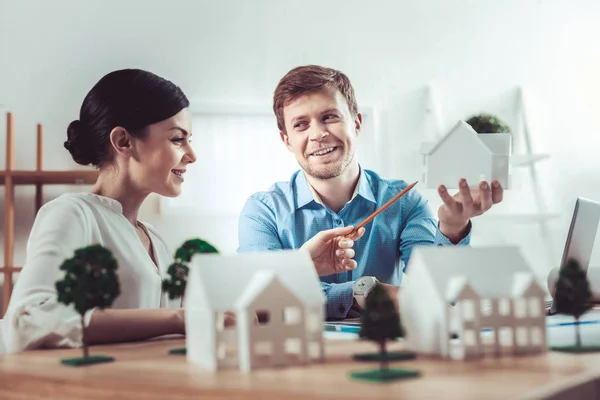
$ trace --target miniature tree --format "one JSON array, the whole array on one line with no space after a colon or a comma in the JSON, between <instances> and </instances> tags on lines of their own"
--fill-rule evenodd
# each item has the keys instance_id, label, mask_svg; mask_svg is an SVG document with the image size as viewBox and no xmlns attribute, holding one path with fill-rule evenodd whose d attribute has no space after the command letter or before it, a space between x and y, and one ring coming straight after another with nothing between
<instances>
[{"instance_id":1,"label":"miniature tree","mask_svg":"<svg viewBox=\"0 0 600 400\"><path fill-rule=\"evenodd\" d=\"M363 360L372 359L379 359L381 367L377 370L355 372L351 374L352 378L379 382L418 376L419 372L405 369L389 369L389 360L393 360L414 358L414 354L407 352L388 353L387 348L387 341L404 337L405 333L401 323L400 316L393 301L389 296L385 288L381 285L376 285L366 298L366 303L362 313L361 322L361 327L358 333L360 338L376 342L379 346L380 351L377 357L369 357L369 355L354 358Z\"/></svg>"},{"instance_id":2,"label":"miniature tree","mask_svg":"<svg viewBox=\"0 0 600 400\"><path fill-rule=\"evenodd\" d=\"M60 270L65 271L65 276L55 284L58 295L58 302L68 305L73 304L76 311L80 314L81 318L83 358L63 359L62 363L67 365L76 366L101 362L113 361L113 357L97 356L90 357L85 336L84 316L87 311L96 308L103 309L110 306L120 293L120 284L116 272L118 265L110 250L97 244L75 250L73 257L66 260L60 265Z\"/></svg>"},{"instance_id":3,"label":"miniature tree","mask_svg":"<svg viewBox=\"0 0 600 400\"><path fill-rule=\"evenodd\" d=\"M187 279L189 271L188 263L190 262L193 255L199 253L218 253L217 249L206 241L195 238L186 241L176 250L174 262L168 267L167 272L169 278L165 278L162 283L162 289L169 294L169 298L172 299L183 297L187 283Z\"/></svg>"},{"instance_id":4,"label":"miniature tree","mask_svg":"<svg viewBox=\"0 0 600 400\"><path fill-rule=\"evenodd\" d=\"M491 114L481 113L482 114L475 115L469 118L466 122L478 133L510 133L510 129L508 125L503 121L499 118Z\"/></svg>"},{"instance_id":5,"label":"miniature tree","mask_svg":"<svg viewBox=\"0 0 600 400\"><path fill-rule=\"evenodd\" d=\"M162 281L162 287L163 291L167 292L171 300L178 298L183 298L187 284L189 269L188 263L190 262L194 254L201 253L218 253L217 249L206 241L196 238L185 241L176 251L174 260L167 270L168 277ZM171 349L168 353L175 354L186 354L186 347Z\"/></svg>"},{"instance_id":6,"label":"miniature tree","mask_svg":"<svg viewBox=\"0 0 600 400\"><path fill-rule=\"evenodd\" d=\"M569 259L564 267L560 271L558 279L555 288L555 292L553 302L557 313L573 316L575 320L576 338L576 342L575 349L581 350L581 343L579 319L585 312L592 308L591 300L592 295L587 278L586 273L575 259Z\"/></svg>"}]
</instances>

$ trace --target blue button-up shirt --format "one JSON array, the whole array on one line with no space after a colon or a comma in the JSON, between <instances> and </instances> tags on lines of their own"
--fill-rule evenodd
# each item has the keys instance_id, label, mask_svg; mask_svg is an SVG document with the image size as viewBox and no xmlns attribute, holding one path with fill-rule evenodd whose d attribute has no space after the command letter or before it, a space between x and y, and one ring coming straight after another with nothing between
<instances>
[{"instance_id":1,"label":"blue button-up shirt","mask_svg":"<svg viewBox=\"0 0 600 400\"><path fill-rule=\"evenodd\" d=\"M383 179L373 171L361 169L358 187L354 197L337 213L318 201L301 170L294 173L289 182L276 182L269 190L253 194L245 203L239 221L239 252L263 251L299 248L320 231L350 225L355 226L384 204L408 185L405 181ZM413 247L419 245L453 245L439 230L437 222L426 200L413 188L365 226L366 232L354 245L357 268L351 271L320 277L322 286L327 298L327 317L337 319L355 316L347 314L353 305L352 283L362 276L373 276L382 282L399 286ZM469 245L471 232L467 235L457 245Z\"/></svg>"}]
</instances>

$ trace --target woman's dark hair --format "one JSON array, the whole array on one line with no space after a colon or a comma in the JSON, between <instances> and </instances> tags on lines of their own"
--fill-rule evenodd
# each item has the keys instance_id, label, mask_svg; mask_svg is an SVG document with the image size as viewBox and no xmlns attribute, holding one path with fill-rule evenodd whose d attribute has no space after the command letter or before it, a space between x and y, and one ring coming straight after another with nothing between
<instances>
[{"instance_id":1,"label":"woman's dark hair","mask_svg":"<svg viewBox=\"0 0 600 400\"><path fill-rule=\"evenodd\" d=\"M112 72L106 75L97 82L84 99L80 112L80 118L71 122L67 129L67 139L64 143L64 147L70 152L75 162L82 165L87 165L91 164L98 167L110 161L112 156L109 144L109 134L117 126L123 127L134 137L143 137L146 126L170 118L189 106L189 101L180 88L171 82L147 71L136 69L124 69Z\"/></svg>"}]
</instances>

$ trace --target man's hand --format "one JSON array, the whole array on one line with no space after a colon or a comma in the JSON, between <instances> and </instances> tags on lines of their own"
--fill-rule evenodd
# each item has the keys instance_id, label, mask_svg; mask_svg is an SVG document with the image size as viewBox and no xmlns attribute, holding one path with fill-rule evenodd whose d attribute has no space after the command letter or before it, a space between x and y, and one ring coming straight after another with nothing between
<instances>
[{"instance_id":1,"label":"man's hand","mask_svg":"<svg viewBox=\"0 0 600 400\"><path fill-rule=\"evenodd\" d=\"M345 237L353 231L353 226L336 228L319 232L300 248L308 250L317 272L319 276L325 276L355 269L358 265L353 258L355 253L352 248L355 240L358 240L364 233L366 229L362 228L350 236Z\"/></svg>"},{"instance_id":2,"label":"man's hand","mask_svg":"<svg viewBox=\"0 0 600 400\"><path fill-rule=\"evenodd\" d=\"M459 181L459 192L451 197L446 188L442 185L438 188L438 192L444 203L438 210L439 226L441 233L453 242L458 243L466 234L465 230L471 218L481 215L491 208L493 204L496 204L502 201L503 193L503 189L498 181L493 181L491 187L484 181L481 182L478 190L470 190L467 182L464 178Z\"/></svg>"}]
</instances>

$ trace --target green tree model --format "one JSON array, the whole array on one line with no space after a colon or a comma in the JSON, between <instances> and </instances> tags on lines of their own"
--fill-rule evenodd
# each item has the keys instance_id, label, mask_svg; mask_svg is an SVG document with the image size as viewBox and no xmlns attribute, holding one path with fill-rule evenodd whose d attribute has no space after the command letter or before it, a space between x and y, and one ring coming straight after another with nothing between
<instances>
[{"instance_id":1,"label":"green tree model","mask_svg":"<svg viewBox=\"0 0 600 400\"><path fill-rule=\"evenodd\" d=\"M581 343L579 318L592 307L591 301L592 295L585 271L581 267L577 261L570 259L565 266L560 271L558 279L556 284L553 302L557 313L573 316L575 320L576 334L576 348L581 349Z\"/></svg>"},{"instance_id":2,"label":"green tree model","mask_svg":"<svg viewBox=\"0 0 600 400\"><path fill-rule=\"evenodd\" d=\"M389 367L387 349L387 341L404 337L405 333L400 320L400 316L392 300L385 289L380 285L376 285L367 297L361 320L361 327L358 334L360 338L364 338L378 343L380 348L380 368L382 372L386 373Z\"/></svg>"},{"instance_id":3,"label":"green tree model","mask_svg":"<svg viewBox=\"0 0 600 400\"><path fill-rule=\"evenodd\" d=\"M58 302L68 305L73 304L75 309L81 315L82 337L84 360L89 358L89 354L85 336L84 321L84 316L87 311L96 308L103 309L110 306L120 294L120 284L116 272L118 265L110 250L100 245L91 245L75 250L73 257L66 260L60 265L60 270L65 271L65 276L55 284L58 295ZM104 360L109 359L100 357Z\"/></svg>"},{"instance_id":4,"label":"green tree model","mask_svg":"<svg viewBox=\"0 0 600 400\"><path fill-rule=\"evenodd\" d=\"M199 253L218 253L217 249L206 241L195 238L186 241L176 250L174 262L167 269L168 278L165 278L162 283L162 289L169 294L169 298L172 299L183 297L187 283L187 279L189 271L188 263L190 262L193 255Z\"/></svg>"}]
</instances>

